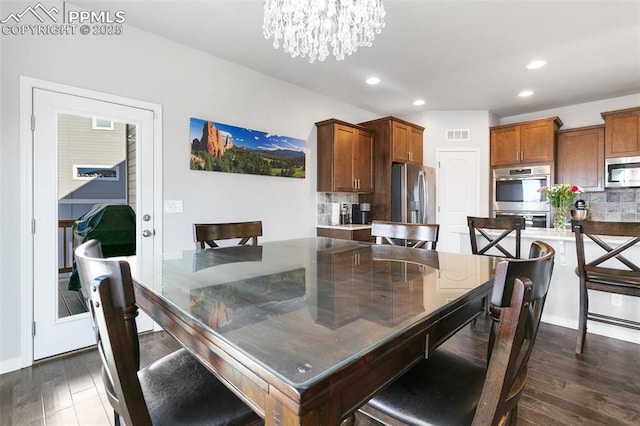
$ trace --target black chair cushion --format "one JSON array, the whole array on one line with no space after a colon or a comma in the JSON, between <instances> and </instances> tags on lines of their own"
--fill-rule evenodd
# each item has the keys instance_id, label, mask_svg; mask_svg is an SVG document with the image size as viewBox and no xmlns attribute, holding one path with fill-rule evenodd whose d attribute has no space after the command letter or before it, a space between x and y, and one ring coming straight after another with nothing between
<instances>
[{"instance_id":1,"label":"black chair cushion","mask_svg":"<svg viewBox=\"0 0 640 426\"><path fill-rule=\"evenodd\" d=\"M236 422L241 416L246 419L255 416L252 410L220 382L214 378L207 369L183 348L160 359L149 366L139 371L138 375L149 412L153 425L226 425Z\"/></svg>"},{"instance_id":2,"label":"black chair cushion","mask_svg":"<svg viewBox=\"0 0 640 426\"><path fill-rule=\"evenodd\" d=\"M429 359L420 363L386 388L369 401L368 405L408 425L471 425L484 383L486 368L465 358L443 349L438 349L432 353Z\"/></svg>"}]
</instances>

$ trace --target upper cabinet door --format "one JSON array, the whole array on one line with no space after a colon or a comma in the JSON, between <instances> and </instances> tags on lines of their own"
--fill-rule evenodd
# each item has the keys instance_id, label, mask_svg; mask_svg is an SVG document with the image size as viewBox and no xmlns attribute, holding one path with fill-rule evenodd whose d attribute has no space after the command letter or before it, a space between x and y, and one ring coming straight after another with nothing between
<instances>
[{"instance_id":1,"label":"upper cabinet door","mask_svg":"<svg viewBox=\"0 0 640 426\"><path fill-rule=\"evenodd\" d=\"M520 159L520 146L519 142L520 136L520 126L511 126L509 127L504 127L499 129L491 130L490 141L490 149L491 165L494 166L519 163Z\"/></svg>"},{"instance_id":2,"label":"upper cabinet door","mask_svg":"<svg viewBox=\"0 0 640 426\"><path fill-rule=\"evenodd\" d=\"M533 163L553 161L554 155L555 128L552 121L544 121L527 124L523 124L520 128L520 146L521 154L520 163Z\"/></svg>"},{"instance_id":3,"label":"upper cabinet door","mask_svg":"<svg viewBox=\"0 0 640 426\"><path fill-rule=\"evenodd\" d=\"M410 158L409 162L419 165L423 165L423 134L424 130L421 128L412 127L411 130L410 146L409 150L410 154Z\"/></svg>"},{"instance_id":4,"label":"upper cabinet door","mask_svg":"<svg viewBox=\"0 0 640 426\"><path fill-rule=\"evenodd\" d=\"M354 176L357 180L356 183L358 192L373 192L374 188L373 140L373 134L369 132L361 130L357 130L357 135L356 142L354 146Z\"/></svg>"},{"instance_id":5,"label":"upper cabinet door","mask_svg":"<svg viewBox=\"0 0 640 426\"><path fill-rule=\"evenodd\" d=\"M640 108L634 108L618 111L606 112L601 114L605 121L605 157L610 158L640 155Z\"/></svg>"},{"instance_id":6,"label":"upper cabinet door","mask_svg":"<svg viewBox=\"0 0 640 426\"><path fill-rule=\"evenodd\" d=\"M354 144L357 140L357 130L353 128L338 124L335 124L335 131L333 151L333 190L337 192L350 192L354 190L355 186L353 173L354 151Z\"/></svg>"},{"instance_id":7,"label":"upper cabinet door","mask_svg":"<svg viewBox=\"0 0 640 426\"><path fill-rule=\"evenodd\" d=\"M400 162L405 163L409 161L409 147L411 135L410 131L410 127L402 123L393 121L392 124L392 150L393 154L392 158L394 162Z\"/></svg>"},{"instance_id":8,"label":"upper cabinet door","mask_svg":"<svg viewBox=\"0 0 640 426\"><path fill-rule=\"evenodd\" d=\"M586 191L604 191L604 126L593 126L591 127L573 129L559 132L557 138L556 169L556 181L560 183L566 183L580 186Z\"/></svg>"}]
</instances>

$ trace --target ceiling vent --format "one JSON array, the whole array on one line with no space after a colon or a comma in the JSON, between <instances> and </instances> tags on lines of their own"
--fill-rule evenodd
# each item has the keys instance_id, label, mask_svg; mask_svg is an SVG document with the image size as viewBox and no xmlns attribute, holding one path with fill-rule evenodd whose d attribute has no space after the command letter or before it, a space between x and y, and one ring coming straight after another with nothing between
<instances>
[{"instance_id":1,"label":"ceiling vent","mask_svg":"<svg viewBox=\"0 0 640 426\"><path fill-rule=\"evenodd\" d=\"M470 130L468 129L447 129L446 132L446 141L470 141Z\"/></svg>"}]
</instances>

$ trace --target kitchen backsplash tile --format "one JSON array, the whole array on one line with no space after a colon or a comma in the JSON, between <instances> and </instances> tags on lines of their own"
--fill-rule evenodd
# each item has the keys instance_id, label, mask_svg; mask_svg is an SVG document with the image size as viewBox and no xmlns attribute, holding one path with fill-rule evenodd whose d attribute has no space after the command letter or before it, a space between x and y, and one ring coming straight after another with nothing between
<instances>
[{"instance_id":1,"label":"kitchen backsplash tile","mask_svg":"<svg viewBox=\"0 0 640 426\"><path fill-rule=\"evenodd\" d=\"M588 192L581 194L579 198L585 201L590 212L590 220L611 221L640 222L640 188L626 188L624 189L610 189L600 192ZM340 203L345 202L349 205L360 202L358 194L348 193L319 193L317 195L317 223L323 225L329 224L331 213L331 208L330 204L334 202Z\"/></svg>"},{"instance_id":2,"label":"kitchen backsplash tile","mask_svg":"<svg viewBox=\"0 0 640 426\"><path fill-rule=\"evenodd\" d=\"M585 201L590 212L590 220L609 221L640 222L640 188L626 188L624 189L609 189L603 192L589 192L581 194L579 197Z\"/></svg>"},{"instance_id":3,"label":"kitchen backsplash tile","mask_svg":"<svg viewBox=\"0 0 640 426\"><path fill-rule=\"evenodd\" d=\"M317 195L317 224L322 225L326 225L330 224L331 210L331 203L347 203L350 209L352 204L359 203L359 195L354 193L325 193L319 192Z\"/></svg>"}]
</instances>

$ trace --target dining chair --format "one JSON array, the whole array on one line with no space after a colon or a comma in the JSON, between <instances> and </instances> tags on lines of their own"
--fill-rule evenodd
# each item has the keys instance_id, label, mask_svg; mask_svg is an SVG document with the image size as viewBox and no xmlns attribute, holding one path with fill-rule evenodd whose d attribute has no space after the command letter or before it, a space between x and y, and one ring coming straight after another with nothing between
<instances>
[{"instance_id":1,"label":"dining chair","mask_svg":"<svg viewBox=\"0 0 640 426\"><path fill-rule=\"evenodd\" d=\"M382 221L372 220L371 236L376 238L376 244L404 245L413 248L426 248L432 250L436 250L439 233L439 224L420 224Z\"/></svg>"},{"instance_id":2,"label":"dining chair","mask_svg":"<svg viewBox=\"0 0 640 426\"><path fill-rule=\"evenodd\" d=\"M521 217L498 218L478 217L467 216L467 221L469 232L472 254L499 256L509 258L521 258L521 232L525 227L525 220ZM510 251L502 245L506 242L505 238L514 232L515 240L515 248ZM495 236L490 235L486 230L499 230L503 231L499 235ZM478 244L479 240L481 244Z\"/></svg>"},{"instance_id":3,"label":"dining chair","mask_svg":"<svg viewBox=\"0 0 640 426\"><path fill-rule=\"evenodd\" d=\"M555 250L543 241L533 241L530 252L534 257L530 259L504 259L497 264L491 301L499 311L499 318L492 349L484 365L442 348L436 350L382 390L365 405L359 409L359 415L390 425L482 425L515 424L517 420L517 406L526 381L527 365L535 340L553 269Z\"/></svg>"},{"instance_id":4,"label":"dining chair","mask_svg":"<svg viewBox=\"0 0 640 426\"><path fill-rule=\"evenodd\" d=\"M102 375L107 397L114 410L114 425L119 426L122 418L126 425L177 425L202 424L213 425L240 424L254 424L260 421L259 417L243 402L228 389L185 349L181 349L156 361L140 371L140 349L135 319L138 314L129 263L121 258L103 259L100 243L96 240L91 240L79 246L75 251L83 293L91 312L99 354L103 366Z\"/></svg>"},{"instance_id":5,"label":"dining chair","mask_svg":"<svg viewBox=\"0 0 640 426\"><path fill-rule=\"evenodd\" d=\"M618 317L596 313L589 310L589 290L631 296L640 296L640 265L637 260L638 256L632 252L632 247L640 245L640 222L622 222L580 221L572 220L572 227L575 236L577 255L577 264L576 273L579 278L580 289L579 306L579 319L576 349L577 354L583 353L586 338L587 324L589 320L628 328L640 331L640 322ZM590 240L595 244L585 244L586 239Z\"/></svg>"},{"instance_id":6,"label":"dining chair","mask_svg":"<svg viewBox=\"0 0 640 426\"><path fill-rule=\"evenodd\" d=\"M251 239L251 245L258 245L258 237L262 236L262 221L250 221L248 222L220 223L201 223L193 225L193 230L194 240L196 244L196 248L204 249L206 245L213 248L218 247L216 240L235 239L240 239L237 245L246 245Z\"/></svg>"}]
</instances>

